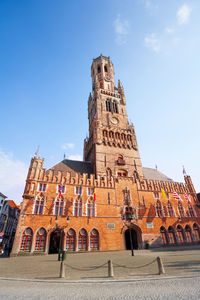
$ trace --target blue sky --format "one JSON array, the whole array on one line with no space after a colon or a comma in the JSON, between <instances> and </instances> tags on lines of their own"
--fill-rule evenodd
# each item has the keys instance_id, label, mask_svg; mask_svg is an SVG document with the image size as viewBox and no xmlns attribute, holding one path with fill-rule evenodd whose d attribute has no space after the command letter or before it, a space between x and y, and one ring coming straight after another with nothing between
<instances>
[{"instance_id":1,"label":"blue sky","mask_svg":"<svg viewBox=\"0 0 200 300\"><path fill-rule=\"evenodd\" d=\"M200 55L200 1L164 0L107 0L98 1L88 0L60 1L46 0L0 0L0 114L1 118L0 137L0 191L15 201L20 202L31 157L40 144L39 156L46 158L44 165L47 169L62 159L65 151L67 158L81 159L83 151L83 141L88 131L87 106L88 95L91 90L91 81L90 70L92 59L102 54L110 57L114 65L116 83L119 78L124 86L126 97L128 114L135 126L143 166L150 167L157 165L160 171L177 181L183 181L182 164L191 176L198 193L200 189L200 181L199 177L200 163L199 151L200 147L200 124L199 120L200 102Z\"/></svg>"}]
</instances>

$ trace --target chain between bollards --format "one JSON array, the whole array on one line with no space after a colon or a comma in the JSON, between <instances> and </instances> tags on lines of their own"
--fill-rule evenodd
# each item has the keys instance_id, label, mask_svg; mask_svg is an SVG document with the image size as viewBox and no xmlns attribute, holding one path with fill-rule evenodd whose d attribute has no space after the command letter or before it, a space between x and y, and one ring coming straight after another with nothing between
<instances>
[{"instance_id":1,"label":"chain between bollards","mask_svg":"<svg viewBox=\"0 0 200 300\"><path fill-rule=\"evenodd\" d=\"M113 266L111 259L110 261L109 259L108 264L108 277L114 277Z\"/></svg>"}]
</instances>

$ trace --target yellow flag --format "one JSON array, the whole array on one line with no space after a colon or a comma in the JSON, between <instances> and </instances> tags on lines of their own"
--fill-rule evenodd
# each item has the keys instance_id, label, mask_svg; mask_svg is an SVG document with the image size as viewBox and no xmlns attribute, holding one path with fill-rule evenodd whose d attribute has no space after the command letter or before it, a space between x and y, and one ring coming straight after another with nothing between
<instances>
[{"instance_id":1,"label":"yellow flag","mask_svg":"<svg viewBox=\"0 0 200 300\"><path fill-rule=\"evenodd\" d=\"M162 195L166 200L167 198L166 194L164 190L165 189L161 189L162 193Z\"/></svg>"}]
</instances>

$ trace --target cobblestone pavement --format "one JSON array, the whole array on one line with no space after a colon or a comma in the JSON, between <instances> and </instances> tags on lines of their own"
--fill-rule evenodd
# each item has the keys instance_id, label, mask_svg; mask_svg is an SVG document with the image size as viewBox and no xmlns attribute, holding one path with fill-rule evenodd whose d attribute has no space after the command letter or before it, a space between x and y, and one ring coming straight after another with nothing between
<instances>
[{"instance_id":1,"label":"cobblestone pavement","mask_svg":"<svg viewBox=\"0 0 200 300\"><path fill-rule=\"evenodd\" d=\"M165 300L167 299L172 300L176 299L185 300L200 300L200 277L198 276L191 278L179 278L155 280L156 279L131 282L117 282L93 283L83 283L75 284L59 282L61 283L37 282L11 281L0 280L0 300L27 299L49 299L47 300L56 299L72 299L74 300L79 299L83 300L98 299L104 300L105 299L116 300L121 299L125 300L134 299L141 300L139 299L148 300L160 299Z\"/></svg>"},{"instance_id":2,"label":"cobblestone pavement","mask_svg":"<svg viewBox=\"0 0 200 300\"><path fill-rule=\"evenodd\" d=\"M155 277L155 278L162 277L158 275L158 267L155 259L158 255L162 260L165 268L166 274L161 276L196 275L200 276L200 246L188 247L182 248L170 248L167 252L160 249L142 250L135 251L135 256L131 256L131 251L121 251L86 253L76 253L67 255L67 258L65 262L66 280L108 280L108 272L107 261L111 259L114 266L114 279L129 279ZM60 263L57 259L57 255L46 255L44 256L33 256L4 258L0 258L0 277L13 278L37 279L52 280L59 279L59 273ZM101 268L97 268L104 264Z\"/></svg>"}]
</instances>

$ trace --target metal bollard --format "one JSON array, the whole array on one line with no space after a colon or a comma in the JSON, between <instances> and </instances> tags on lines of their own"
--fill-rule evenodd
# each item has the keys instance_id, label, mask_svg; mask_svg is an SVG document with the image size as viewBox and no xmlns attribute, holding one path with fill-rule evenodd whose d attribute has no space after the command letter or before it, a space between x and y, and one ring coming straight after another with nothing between
<instances>
[{"instance_id":1,"label":"metal bollard","mask_svg":"<svg viewBox=\"0 0 200 300\"><path fill-rule=\"evenodd\" d=\"M165 274L164 266L163 265L162 261L160 257L157 257L158 269L158 271L159 275L164 274Z\"/></svg>"},{"instance_id":2,"label":"metal bollard","mask_svg":"<svg viewBox=\"0 0 200 300\"><path fill-rule=\"evenodd\" d=\"M109 259L108 264L108 277L114 277L113 266L111 259L110 261Z\"/></svg>"},{"instance_id":3,"label":"metal bollard","mask_svg":"<svg viewBox=\"0 0 200 300\"><path fill-rule=\"evenodd\" d=\"M61 261L60 266L60 278L65 278L65 268L64 261Z\"/></svg>"}]
</instances>

